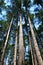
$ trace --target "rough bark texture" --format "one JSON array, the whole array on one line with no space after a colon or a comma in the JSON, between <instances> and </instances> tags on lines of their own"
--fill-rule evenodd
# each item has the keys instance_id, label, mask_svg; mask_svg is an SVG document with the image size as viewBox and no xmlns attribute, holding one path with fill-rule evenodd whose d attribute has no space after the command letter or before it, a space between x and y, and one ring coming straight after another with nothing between
<instances>
[{"instance_id":1,"label":"rough bark texture","mask_svg":"<svg viewBox=\"0 0 43 65\"><path fill-rule=\"evenodd\" d=\"M3 49L3 53L2 53L0 65L4 64L3 63L5 52L8 40L10 31L11 29L12 24L13 20L13 17L10 23L10 24L7 35L5 42L4 48Z\"/></svg>"},{"instance_id":2,"label":"rough bark texture","mask_svg":"<svg viewBox=\"0 0 43 65\"><path fill-rule=\"evenodd\" d=\"M39 64L39 65L43 65L43 63L42 59L38 46L35 36L33 29L33 27L29 17L28 18L28 19L30 26L31 31L33 40L34 41L34 45L36 52L37 57Z\"/></svg>"},{"instance_id":3,"label":"rough bark texture","mask_svg":"<svg viewBox=\"0 0 43 65\"><path fill-rule=\"evenodd\" d=\"M24 49L23 40L23 36L22 25L22 19L20 14L20 24L19 35L19 56L18 65L24 65Z\"/></svg>"},{"instance_id":4,"label":"rough bark texture","mask_svg":"<svg viewBox=\"0 0 43 65\"><path fill-rule=\"evenodd\" d=\"M16 61L17 51L17 31L16 34L15 45L14 56L14 65L16 65Z\"/></svg>"}]
</instances>

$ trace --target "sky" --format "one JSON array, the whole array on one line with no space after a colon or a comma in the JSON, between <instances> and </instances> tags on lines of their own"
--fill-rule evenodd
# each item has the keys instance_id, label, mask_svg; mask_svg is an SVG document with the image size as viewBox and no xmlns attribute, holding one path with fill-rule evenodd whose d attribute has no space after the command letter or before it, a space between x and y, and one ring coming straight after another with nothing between
<instances>
[{"instance_id":1,"label":"sky","mask_svg":"<svg viewBox=\"0 0 43 65\"><path fill-rule=\"evenodd\" d=\"M32 5L29 10L30 13L33 14L38 13L38 10L41 10L42 8L40 4L39 5L35 4L36 5ZM36 10L36 11L35 12L35 10Z\"/></svg>"},{"instance_id":2,"label":"sky","mask_svg":"<svg viewBox=\"0 0 43 65\"><path fill-rule=\"evenodd\" d=\"M35 5L30 6L30 9L29 10L31 14L35 14L35 13L38 13L38 10L40 10L42 8L40 4L39 5L36 4ZM6 3L6 7L8 5L11 6L11 3L10 0L5 0L4 2ZM2 10L2 14L0 14L0 18L2 18L3 19L3 16L2 15L6 15L6 11L5 10ZM34 0L31 0L31 3L33 3ZM33 11L37 9L37 11ZM24 9L26 8L24 7ZM5 18L4 18L5 19Z\"/></svg>"},{"instance_id":3,"label":"sky","mask_svg":"<svg viewBox=\"0 0 43 65\"><path fill-rule=\"evenodd\" d=\"M10 1L12 0L5 0L4 3L5 1L7 7L7 5L11 6L11 2Z\"/></svg>"},{"instance_id":4,"label":"sky","mask_svg":"<svg viewBox=\"0 0 43 65\"><path fill-rule=\"evenodd\" d=\"M0 14L0 20L2 20L6 19L6 10L4 9L2 9L2 12Z\"/></svg>"},{"instance_id":5,"label":"sky","mask_svg":"<svg viewBox=\"0 0 43 65\"><path fill-rule=\"evenodd\" d=\"M0 14L0 20L6 20L6 10L4 9L2 9L2 12ZM5 6L9 5L10 7L11 5L11 4L10 0L5 0L3 1L7 4Z\"/></svg>"},{"instance_id":6,"label":"sky","mask_svg":"<svg viewBox=\"0 0 43 65\"><path fill-rule=\"evenodd\" d=\"M35 0L31 0L32 6L30 6L29 11L31 14L34 14L39 12L37 11L42 9L42 8L40 4L36 5L38 4L33 5L33 1ZM0 14L0 20L6 20L6 10L4 9L2 9L2 12ZM7 5L11 6L11 4L10 0L5 0L4 3L5 1L7 7ZM37 19L36 17L36 21L35 25L36 29L38 28L40 24L38 25L37 26L37 21L40 21L38 20ZM24 17L23 20L22 24L25 24ZM18 22L18 26L20 24L19 20Z\"/></svg>"},{"instance_id":7,"label":"sky","mask_svg":"<svg viewBox=\"0 0 43 65\"><path fill-rule=\"evenodd\" d=\"M38 30L38 28L42 23L42 21L37 18L39 17L36 17L33 19L35 28Z\"/></svg>"},{"instance_id":8,"label":"sky","mask_svg":"<svg viewBox=\"0 0 43 65\"><path fill-rule=\"evenodd\" d=\"M38 11L42 9L41 5L39 3L38 5L36 4L33 5L33 1L35 0L31 0L32 5L30 6L29 11L30 13L36 15L34 14L39 12ZM37 30L38 30L39 25L41 25L41 21L36 17L32 20L35 21L34 25ZM0 20L6 20L6 10L4 9L2 9L2 12L0 14ZM5 1L7 7L7 5L11 6L11 4L10 0L5 0L4 3ZM25 24L25 21L23 17L22 24ZM20 22L18 20L18 25L20 25ZM40 22L39 24L37 23ZM24 8L25 10L25 7Z\"/></svg>"}]
</instances>

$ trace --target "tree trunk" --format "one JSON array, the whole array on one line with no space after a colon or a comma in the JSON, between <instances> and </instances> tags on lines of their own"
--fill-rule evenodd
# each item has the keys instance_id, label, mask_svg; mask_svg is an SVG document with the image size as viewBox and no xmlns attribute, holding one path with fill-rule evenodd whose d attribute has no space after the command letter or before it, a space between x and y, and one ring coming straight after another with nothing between
<instances>
[{"instance_id":1,"label":"tree trunk","mask_svg":"<svg viewBox=\"0 0 43 65\"><path fill-rule=\"evenodd\" d=\"M34 65L33 53L32 48L32 41L30 37L30 34L29 37L29 41L31 52L32 61L32 65Z\"/></svg>"},{"instance_id":2,"label":"tree trunk","mask_svg":"<svg viewBox=\"0 0 43 65\"><path fill-rule=\"evenodd\" d=\"M16 61L17 51L17 31L16 34L15 45L14 56L14 65L16 65Z\"/></svg>"},{"instance_id":3,"label":"tree trunk","mask_svg":"<svg viewBox=\"0 0 43 65\"><path fill-rule=\"evenodd\" d=\"M7 35L5 42L4 48L3 49L3 53L2 53L0 65L4 64L3 63L5 53L8 40L10 31L11 29L12 24L13 20L13 17L10 23L10 24Z\"/></svg>"},{"instance_id":4,"label":"tree trunk","mask_svg":"<svg viewBox=\"0 0 43 65\"><path fill-rule=\"evenodd\" d=\"M33 57L33 59L34 65L38 65L37 62L37 58L35 52L34 45L33 44L33 40L34 39L30 38L30 42L31 50ZM29 34L29 36L30 36L30 35Z\"/></svg>"},{"instance_id":5,"label":"tree trunk","mask_svg":"<svg viewBox=\"0 0 43 65\"><path fill-rule=\"evenodd\" d=\"M39 65L43 65L42 57L41 56L38 46L35 36L33 29L33 27L29 17L28 18L28 19L30 26L32 37L34 42L35 52L36 50L37 59L39 63Z\"/></svg>"},{"instance_id":6,"label":"tree trunk","mask_svg":"<svg viewBox=\"0 0 43 65\"><path fill-rule=\"evenodd\" d=\"M24 49L23 40L23 36L22 25L22 19L20 14L20 24L19 35L19 56L18 65L24 65Z\"/></svg>"},{"instance_id":7,"label":"tree trunk","mask_svg":"<svg viewBox=\"0 0 43 65\"><path fill-rule=\"evenodd\" d=\"M36 57L36 54L34 52L34 65L38 65Z\"/></svg>"}]
</instances>

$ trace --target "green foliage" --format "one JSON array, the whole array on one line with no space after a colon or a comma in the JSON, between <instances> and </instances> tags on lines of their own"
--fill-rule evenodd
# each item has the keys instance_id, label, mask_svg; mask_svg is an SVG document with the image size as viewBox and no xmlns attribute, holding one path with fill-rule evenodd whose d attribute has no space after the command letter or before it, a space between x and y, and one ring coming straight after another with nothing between
<instances>
[{"instance_id":1,"label":"green foliage","mask_svg":"<svg viewBox=\"0 0 43 65\"><path fill-rule=\"evenodd\" d=\"M37 4L35 3L40 4L43 6L43 4L42 0L34 0L34 4Z\"/></svg>"},{"instance_id":2,"label":"green foliage","mask_svg":"<svg viewBox=\"0 0 43 65\"><path fill-rule=\"evenodd\" d=\"M39 18L40 19L43 21L43 10L40 10L38 14L37 15Z\"/></svg>"},{"instance_id":3,"label":"green foliage","mask_svg":"<svg viewBox=\"0 0 43 65\"><path fill-rule=\"evenodd\" d=\"M29 16L31 20L33 20L34 14L30 14L29 12Z\"/></svg>"},{"instance_id":4,"label":"green foliage","mask_svg":"<svg viewBox=\"0 0 43 65\"><path fill-rule=\"evenodd\" d=\"M29 6L30 0L23 0L24 7L25 5L26 7Z\"/></svg>"},{"instance_id":5,"label":"green foliage","mask_svg":"<svg viewBox=\"0 0 43 65\"><path fill-rule=\"evenodd\" d=\"M37 31L38 35L39 34L43 31L43 25L40 25Z\"/></svg>"},{"instance_id":6,"label":"green foliage","mask_svg":"<svg viewBox=\"0 0 43 65\"><path fill-rule=\"evenodd\" d=\"M4 0L0 0L0 6L1 8L5 8L5 5Z\"/></svg>"},{"instance_id":7,"label":"green foliage","mask_svg":"<svg viewBox=\"0 0 43 65\"><path fill-rule=\"evenodd\" d=\"M17 5L18 9L21 9L21 0L16 0L18 1L14 1L16 2L16 7Z\"/></svg>"},{"instance_id":8,"label":"green foliage","mask_svg":"<svg viewBox=\"0 0 43 65\"><path fill-rule=\"evenodd\" d=\"M7 30L9 26L9 23L6 21L2 21L4 20L0 21L0 25L2 25L2 27L3 31Z\"/></svg>"}]
</instances>

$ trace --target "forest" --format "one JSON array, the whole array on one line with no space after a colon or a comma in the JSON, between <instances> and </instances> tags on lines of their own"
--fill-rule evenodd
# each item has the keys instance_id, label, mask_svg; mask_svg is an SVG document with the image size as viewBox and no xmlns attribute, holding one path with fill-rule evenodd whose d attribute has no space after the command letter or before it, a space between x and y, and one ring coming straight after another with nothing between
<instances>
[{"instance_id":1,"label":"forest","mask_svg":"<svg viewBox=\"0 0 43 65\"><path fill-rule=\"evenodd\" d=\"M0 65L43 65L43 0L0 0Z\"/></svg>"}]
</instances>

